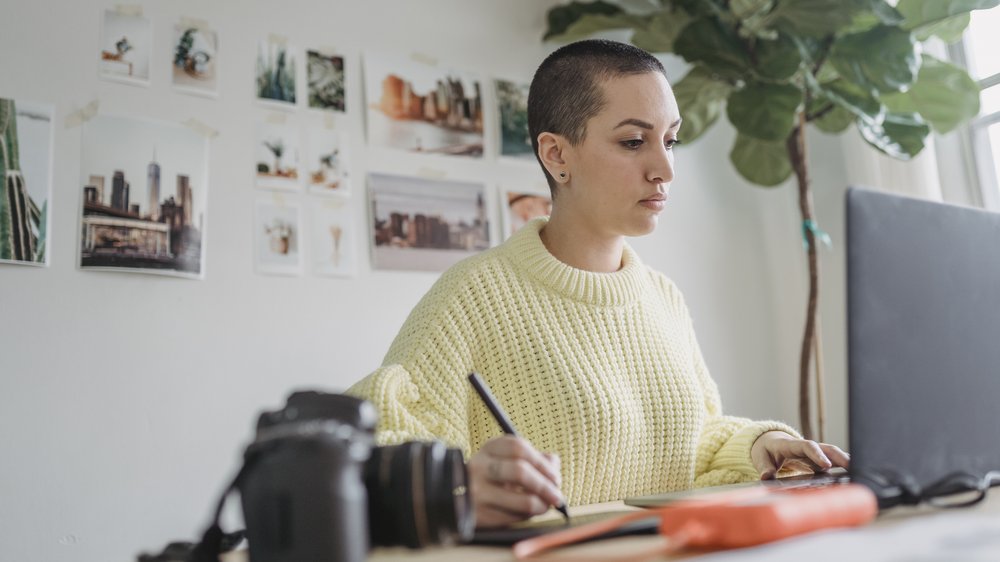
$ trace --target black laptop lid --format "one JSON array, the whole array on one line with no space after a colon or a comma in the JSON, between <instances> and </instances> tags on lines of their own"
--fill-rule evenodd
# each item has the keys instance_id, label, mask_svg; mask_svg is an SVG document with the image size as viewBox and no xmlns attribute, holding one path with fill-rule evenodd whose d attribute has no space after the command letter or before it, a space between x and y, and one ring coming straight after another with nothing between
<instances>
[{"instance_id":1,"label":"black laptop lid","mask_svg":"<svg viewBox=\"0 0 1000 562\"><path fill-rule=\"evenodd\" d=\"M847 230L850 444L852 455L852 472L889 469L911 475L923 486L957 469L979 475L1000 468L1000 214L854 189L847 192Z\"/></svg>"}]
</instances>

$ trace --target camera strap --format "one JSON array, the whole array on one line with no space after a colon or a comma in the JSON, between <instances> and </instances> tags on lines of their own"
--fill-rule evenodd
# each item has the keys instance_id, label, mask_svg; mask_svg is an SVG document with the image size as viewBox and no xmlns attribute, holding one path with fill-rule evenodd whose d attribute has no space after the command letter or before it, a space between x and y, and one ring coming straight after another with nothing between
<instances>
[{"instance_id":1,"label":"camera strap","mask_svg":"<svg viewBox=\"0 0 1000 562\"><path fill-rule=\"evenodd\" d=\"M242 467L229 485L224 489L217 504L211 524L204 532L200 542L194 547L190 557L190 562L218 562L221 553L235 548L243 540L245 533L242 529L231 533L225 533L222 529L220 524L221 514L227 499L240 485L244 476L255 463L259 455L248 455L245 459Z\"/></svg>"}]
</instances>

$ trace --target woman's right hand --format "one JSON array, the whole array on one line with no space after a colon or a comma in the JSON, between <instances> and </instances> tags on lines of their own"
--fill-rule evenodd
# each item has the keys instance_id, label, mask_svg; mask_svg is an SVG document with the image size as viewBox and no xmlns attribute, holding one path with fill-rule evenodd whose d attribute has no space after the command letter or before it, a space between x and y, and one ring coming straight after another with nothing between
<instances>
[{"instance_id":1,"label":"woman's right hand","mask_svg":"<svg viewBox=\"0 0 1000 562\"><path fill-rule=\"evenodd\" d=\"M471 498L475 509L477 528L501 527L546 512L550 506L557 506L566 502L558 488L561 484L560 461L557 455L538 452L528 441L521 438L507 435L487 441L480 450L471 457L468 463Z\"/></svg>"}]
</instances>

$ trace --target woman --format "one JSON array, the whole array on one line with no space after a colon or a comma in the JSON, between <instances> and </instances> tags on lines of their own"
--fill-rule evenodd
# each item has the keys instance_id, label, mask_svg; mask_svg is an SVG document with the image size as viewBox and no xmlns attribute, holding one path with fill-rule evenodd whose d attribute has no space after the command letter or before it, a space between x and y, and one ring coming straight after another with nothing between
<instances>
[{"instance_id":1,"label":"woman","mask_svg":"<svg viewBox=\"0 0 1000 562\"><path fill-rule=\"evenodd\" d=\"M542 512L566 499L572 504L595 503L642 494L770 477L787 461L817 470L847 465L850 457L835 446L803 440L786 424L723 416L718 391L704 364L682 295L667 277L644 266L623 238L652 232L665 205L674 172L673 146L682 120L661 64L646 52L621 43L593 40L570 44L552 53L539 67L531 84L528 106L530 135L554 197L551 218L532 221L502 245L459 263L444 274L412 312L391 347L381 367L350 390L373 401L381 411L380 443L393 443L411 439L441 438L469 453L470 486L479 527L502 526ZM470 370L481 374L524 437L505 437L465 380Z\"/></svg>"}]
</instances>

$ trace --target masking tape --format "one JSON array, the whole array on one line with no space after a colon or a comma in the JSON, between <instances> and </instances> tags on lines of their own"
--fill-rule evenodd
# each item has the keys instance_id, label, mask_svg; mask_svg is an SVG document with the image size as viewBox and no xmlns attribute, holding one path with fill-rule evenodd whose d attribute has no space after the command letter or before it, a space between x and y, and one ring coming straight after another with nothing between
<instances>
[{"instance_id":1,"label":"masking tape","mask_svg":"<svg viewBox=\"0 0 1000 562\"><path fill-rule=\"evenodd\" d=\"M269 42L283 47L287 46L288 40L286 36L275 34L268 34L268 40Z\"/></svg>"},{"instance_id":2,"label":"masking tape","mask_svg":"<svg viewBox=\"0 0 1000 562\"><path fill-rule=\"evenodd\" d=\"M447 176L447 172L443 170L434 169L425 167L421 167L417 172L417 176L427 179L434 179L438 180L443 179Z\"/></svg>"},{"instance_id":3,"label":"masking tape","mask_svg":"<svg viewBox=\"0 0 1000 562\"><path fill-rule=\"evenodd\" d=\"M324 124L326 128L327 129L331 129L331 130L335 128L335 119L333 115L326 115L324 119Z\"/></svg>"},{"instance_id":4,"label":"masking tape","mask_svg":"<svg viewBox=\"0 0 1000 562\"><path fill-rule=\"evenodd\" d=\"M201 32L208 31L210 27L207 21L202 19L187 17L181 17L179 24L182 28L193 28Z\"/></svg>"},{"instance_id":5,"label":"masking tape","mask_svg":"<svg viewBox=\"0 0 1000 562\"><path fill-rule=\"evenodd\" d=\"M283 193L277 192L272 192L272 199L275 204L282 207L287 206L286 200Z\"/></svg>"},{"instance_id":6,"label":"masking tape","mask_svg":"<svg viewBox=\"0 0 1000 562\"><path fill-rule=\"evenodd\" d=\"M282 125L286 124L288 117L286 114L278 113L269 113L266 118L266 122L271 124L275 124Z\"/></svg>"},{"instance_id":7,"label":"masking tape","mask_svg":"<svg viewBox=\"0 0 1000 562\"><path fill-rule=\"evenodd\" d=\"M139 17L143 15L143 9L141 5L137 5L131 4L128 5L122 4L115 6L114 10L118 15Z\"/></svg>"},{"instance_id":8,"label":"masking tape","mask_svg":"<svg viewBox=\"0 0 1000 562\"><path fill-rule=\"evenodd\" d=\"M420 62L432 66L437 66L439 61L435 58L425 54L416 52L412 52L410 56L411 59L417 62Z\"/></svg>"},{"instance_id":9,"label":"masking tape","mask_svg":"<svg viewBox=\"0 0 1000 562\"><path fill-rule=\"evenodd\" d=\"M183 122L184 125L192 129L200 134L204 137L210 138L214 138L218 136L219 132L196 118L191 118Z\"/></svg>"},{"instance_id":10,"label":"masking tape","mask_svg":"<svg viewBox=\"0 0 1000 562\"><path fill-rule=\"evenodd\" d=\"M93 100L85 107L68 115L65 120L65 128L68 129L78 127L93 118L98 113L99 105L99 100Z\"/></svg>"}]
</instances>

